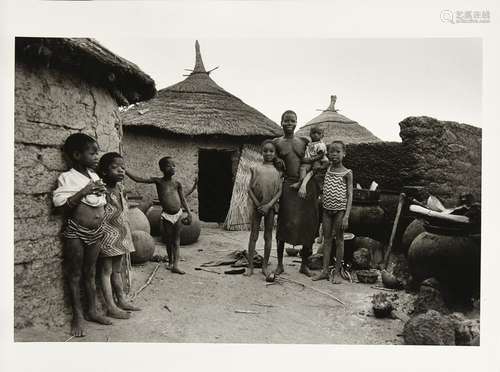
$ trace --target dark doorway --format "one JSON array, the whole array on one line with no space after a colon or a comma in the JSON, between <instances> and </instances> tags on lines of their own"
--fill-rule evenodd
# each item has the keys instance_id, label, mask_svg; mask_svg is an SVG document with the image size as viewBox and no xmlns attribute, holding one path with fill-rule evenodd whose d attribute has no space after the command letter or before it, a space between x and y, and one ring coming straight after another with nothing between
<instances>
[{"instance_id":1,"label":"dark doorway","mask_svg":"<svg viewBox=\"0 0 500 372\"><path fill-rule=\"evenodd\" d=\"M229 210L233 187L233 169L232 158L236 151L224 150L200 149L198 160L198 190L199 212L200 220L207 222L223 222Z\"/></svg>"}]
</instances>

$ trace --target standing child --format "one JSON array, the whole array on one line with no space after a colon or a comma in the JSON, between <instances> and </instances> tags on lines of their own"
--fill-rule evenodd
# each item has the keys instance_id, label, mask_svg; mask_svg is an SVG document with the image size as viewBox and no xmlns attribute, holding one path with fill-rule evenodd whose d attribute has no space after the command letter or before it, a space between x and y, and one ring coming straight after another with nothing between
<instances>
[{"instance_id":1,"label":"standing child","mask_svg":"<svg viewBox=\"0 0 500 372\"><path fill-rule=\"evenodd\" d=\"M331 163L326 173L325 178L323 192L323 222L322 220L324 238L323 253L323 268L320 274L314 277L313 280L329 279L329 267L333 234L335 234L336 250L336 258L335 271L331 281L336 284L340 283L340 273L344 252L344 243L343 232L347 229L349 216L352 204L353 186L353 175L351 170L344 167L342 162L345 155L346 149L345 144L341 141L334 141L328 146L327 155Z\"/></svg>"},{"instance_id":2,"label":"standing child","mask_svg":"<svg viewBox=\"0 0 500 372\"><path fill-rule=\"evenodd\" d=\"M124 160L120 154L115 152L111 152L103 155L99 161L98 172L106 185L107 192L106 193L107 202L103 222L103 237L99 243L100 251L101 272L100 275L103 292L109 317L124 319L130 318L130 314L126 310L137 311L141 309L134 306L127 302L123 287L121 272L123 258L125 254L134 251L130 230L126 216L127 207L122 188L121 182L123 181L125 174ZM114 300L113 291L116 296L117 304Z\"/></svg>"},{"instance_id":3,"label":"standing child","mask_svg":"<svg viewBox=\"0 0 500 372\"><path fill-rule=\"evenodd\" d=\"M245 275L249 276L253 274L253 260L262 217L264 217L264 259L262 265L262 272L267 278L269 275L268 266L272 242L272 231L274 226L275 208L277 202L281 195L282 187L282 176L276 155L276 147L271 140L265 140L262 145L263 163L252 167L249 188L249 195L252 201L253 207L251 222L251 231L248 246L248 259L249 265Z\"/></svg>"},{"instance_id":4,"label":"standing child","mask_svg":"<svg viewBox=\"0 0 500 372\"><path fill-rule=\"evenodd\" d=\"M159 167L163 174L163 177L153 177L145 178L132 174L128 170L126 173L134 182L155 184L156 186L158 197L163 209L161 216L161 222L164 228L164 234L163 238L166 244L169 263L169 268L173 273L184 274L185 272L179 268L179 252L181 223L188 225L192 223L192 216L184 196L181 185L178 181L173 179L175 172L175 163L171 157L164 157L159 160ZM187 213L187 217L182 220L183 208Z\"/></svg>"},{"instance_id":5,"label":"standing child","mask_svg":"<svg viewBox=\"0 0 500 372\"><path fill-rule=\"evenodd\" d=\"M99 253L98 243L103 234L102 223L106 201L104 193L106 189L99 177L93 170L97 165L98 157L98 146L96 141L91 137L82 133L76 133L69 136L64 143L63 151L73 167L59 176L57 189L53 193L53 202L55 207L62 208L66 213L65 227L62 234L64 242L64 260L71 298L73 314L71 326L71 335L78 337L86 336L82 327L83 313L80 297L80 281L82 274L88 302L88 319L98 323L109 325L111 321L97 313L96 302L96 290L95 279L96 263Z\"/></svg>"},{"instance_id":6,"label":"standing child","mask_svg":"<svg viewBox=\"0 0 500 372\"><path fill-rule=\"evenodd\" d=\"M308 143L306 148L304 157L301 161L301 164L299 170L299 181L291 185L290 187L299 189L299 196L304 198L306 195L306 185L313 175L314 170L322 168L326 168L329 162L326 155L327 149L325 143L321 140L324 136L324 131L319 127L312 127L310 130L310 134L311 142Z\"/></svg>"}]
</instances>

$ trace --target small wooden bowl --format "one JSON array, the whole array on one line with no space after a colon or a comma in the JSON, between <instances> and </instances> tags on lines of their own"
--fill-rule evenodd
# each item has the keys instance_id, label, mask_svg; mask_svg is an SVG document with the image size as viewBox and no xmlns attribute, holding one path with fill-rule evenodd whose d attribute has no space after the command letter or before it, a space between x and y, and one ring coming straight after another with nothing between
<instances>
[{"instance_id":1,"label":"small wooden bowl","mask_svg":"<svg viewBox=\"0 0 500 372\"><path fill-rule=\"evenodd\" d=\"M360 270L356 272L356 273L358 280L362 283L373 284L377 282L379 273L375 270Z\"/></svg>"},{"instance_id":2,"label":"small wooden bowl","mask_svg":"<svg viewBox=\"0 0 500 372\"><path fill-rule=\"evenodd\" d=\"M300 250L296 248L292 247L288 247L284 250L286 250L287 255L293 257L297 256Z\"/></svg>"}]
</instances>

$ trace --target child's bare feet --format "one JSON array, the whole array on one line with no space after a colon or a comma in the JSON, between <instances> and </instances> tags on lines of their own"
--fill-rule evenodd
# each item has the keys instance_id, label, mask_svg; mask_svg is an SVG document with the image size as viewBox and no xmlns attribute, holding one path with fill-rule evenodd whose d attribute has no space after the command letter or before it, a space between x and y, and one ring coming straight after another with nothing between
<instances>
[{"instance_id":1,"label":"child's bare feet","mask_svg":"<svg viewBox=\"0 0 500 372\"><path fill-rule=\"evenodd\" d=\"M120 310L121 309L110 309L107 311L107 315L110 317L117 319L128 319L130 318L130 314L128 312Z\"/></svg>"},{"instance_id":2,"label":"child's bare feet","mask_svg":"<svg viewBox=\"0 0 500 372\"><path fill-rule=\"evenodd\" d=\"M85 335L85 333L82 327L81 322L82 324L82 319L77 317L72 320L71 327L71 335L77 337L84 337Z\"/></svg>"},{"instance_id":3,"label":"child's bare feet","mask_svg":"<svg viewBox=\"0 0 500 372\"><path fill-rule=\"evenodd\" d=\"M182 274L180 275L185 274L185 271L181 270L178 266L174 265L171 268L171 272L173 273Z\"/></svg>"},{"instance_id":4,"label":"child's bare feet","mask_svg":"<svg viewBox=\"0 0 500 372\"><path fill-rule=\"evenodd\" d=\"M297 182L295 183L294 183L290 185L290 188L295 189L299 189L299 188L301 184L301 182Z\"/></svg>"},{"instance_id":5,"label":"child's bare feet","mask_svg":"<svg viewBox=\"0 0 500 372\"><path fill-rule=\"evenodd\" d=\"M263 275L267 278L269 274L268 266L266 265L262 265L262 271Z\"/></svg>"},{"instance_id":6,"label":"child's bare feet","mask_svg":"<svg viewBox=\"0 0 500 372\"><path fill-rule=\"evenodd\" d=\"M309 277L311 276L311 273L309 269L306 264L301 264L299 271L301 273Z\"/></svg>"},{"instance_id":7,"label":"child's bare feet","mask_svg":"<svg viewBox=\"0 0 500 372\"><path fill-rule=\"evenodd\" d=\"M284 273L284 268L282 264L278 264L274 272L276 274L274 275L279 275L283 273Z\"/></svg>"},{"instance_id":8,"label":"child's bare feet","mask_svg":"<svg viewBox=\"0 0 500 372\"><path fill-rule=\"evenodd\" d=\"M329 278L329 273L324 271L322 271L317 275L313 276L312 279L313 281L324 280L328 280Z\"/></svg>"},{"instance_id":9,"label":"child's bare feet","mask_svg":"<svg viewBox=\"0 0 500 372\"><path fill-rule=\"evenodd\" d=\"M252 269L248 268L247 268L246 272L242 275L247 276L252 276L253 274L253 267Z\"/></svg>"},{"instance_id":10,"label":"child's bare feet","mask_svg":"<svg viewBox=\"0 0 500 372\"><path fill-rule=\"evenodd\" d=\"M135 306L127 302L122 300L123 301L118 301L117 306L124 310L135 311L141 311L141 308Z\"/></svg>"},{"instance_id":11,"label":"child's bare feet","mask_svg":"<svg viewBox=\"0 0 500 372\"><path fill-rule=\"evenodd\" d=\"M96 313L93 313L89 312L87 318L90 321L105 325L110 325L112 324L111 320L107 318Z\"/></svg>"}]
</instances>

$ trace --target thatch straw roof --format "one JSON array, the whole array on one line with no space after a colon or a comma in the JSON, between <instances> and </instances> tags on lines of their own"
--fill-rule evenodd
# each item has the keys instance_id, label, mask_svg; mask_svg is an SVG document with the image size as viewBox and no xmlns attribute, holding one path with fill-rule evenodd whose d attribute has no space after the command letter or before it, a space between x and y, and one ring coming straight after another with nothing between
<instances>
[{"instance_id":1,"label":"thatch straw roof","mask_svg":"<svg viewBox=\"0 0 500 372\"><path fill-rule=\"evenodd\" d=\"M195 46L196 56L195 67L186 79L169 87L160 90L155 98L132 107L122 113L122 122L125 127L145 127L156 128L169 133L178 135L201 136L261 137L261 138L282 136L282 128L261 113L243 102L235 96L227 92L211 79L203 64L198 41L196 41Z\"/></svg>"},{"instance_id":2,"label":"thatch straw roof","mask_svg":"<svg viewBox=\"0 0 500 372\"><path fill-rule=\"evenodd\" d=\"M98 86L107 88L118 104L123 106L152 98L156 93L155 84L152 78L140 70L136 65L113 53L92 39L84 38L48 38L26 37L15 37L16 63L22 63L32 65L42 65L46 67L64 70L77 75L89 82Z\"/></svg>"},{"instance_id":3,"label":"thatch straw roof","mask_svg":"<svg viewBox=\"0 0 500 372\"><path fill-rule=\"evenodd\" d=\"M335 107L336 100L336 96L331 96L331 101L329 107L316 117L308 122L297 131L297 135L302 136L309 136L310 128L314 126L322 128L324 131L324 142L328 143L334 140L340 140L347 144L352 143L381 142L381 140L365 128L358 123L338 113L338 111Z\"/></svg>"}]
</instances>

